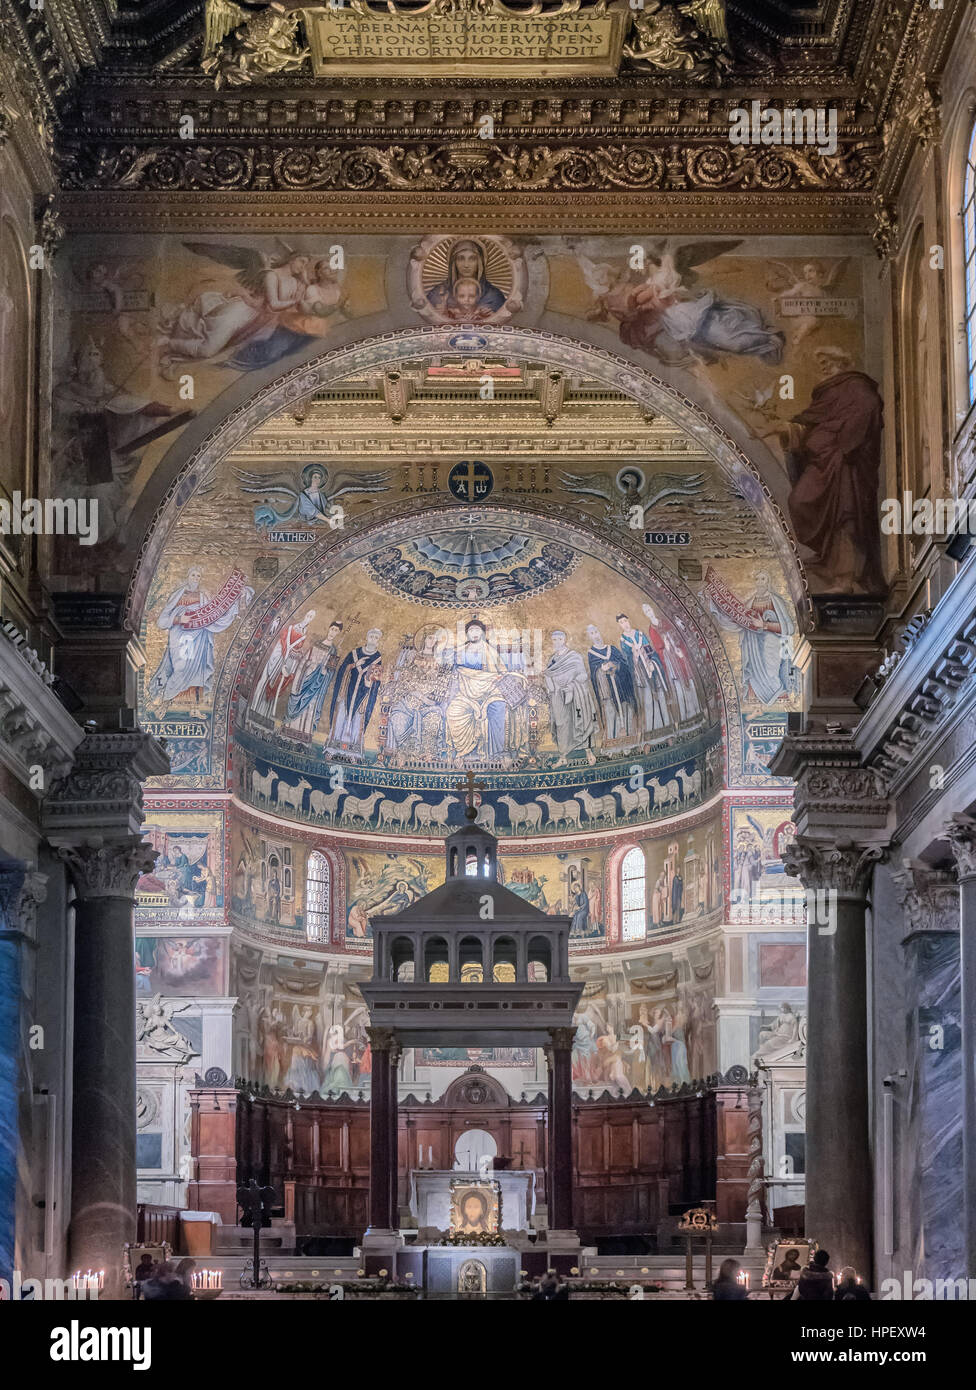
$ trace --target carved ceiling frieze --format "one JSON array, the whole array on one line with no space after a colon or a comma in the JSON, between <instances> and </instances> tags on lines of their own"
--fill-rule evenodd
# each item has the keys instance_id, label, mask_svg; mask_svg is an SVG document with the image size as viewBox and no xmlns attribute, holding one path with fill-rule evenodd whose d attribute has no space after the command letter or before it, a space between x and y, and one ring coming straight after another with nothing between
<instances>
[{"instance_id":1,"label":"carved ceiling frieze","mask_svg":"<svg viewBox=\"0 0 976 1390\"><path fill-rule=\"evenodd\" d=\"M595 147L568 145L561 148L471 141L432 146L422 142L389 146L306 146L176 144L157 146L88 146L70 151L64 161L63 187L73 190L234 191L307 191L502 192L681 191L685 190L779 192L787 191L862 192L872 187L879 150L866 140L830 156L803 149L756 149L719 143L696 148L674 143L660 146L637 142Z\"/></svg>"}]
</instances>

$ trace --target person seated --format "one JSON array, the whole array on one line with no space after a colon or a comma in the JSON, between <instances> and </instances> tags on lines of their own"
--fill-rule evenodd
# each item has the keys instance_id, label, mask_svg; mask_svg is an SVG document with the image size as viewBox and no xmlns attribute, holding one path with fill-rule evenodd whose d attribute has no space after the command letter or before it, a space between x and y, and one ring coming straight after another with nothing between
<instances>
[{"instance_id":1,"label":"person seated","mask_svg":"<svg viewBox=\"0 0 976 1390\"><path fill-rule=\"evenodd\" d=\"M854 1267L846 1266L841 1269L839 1278L834 1294L834 1301L871 1301L870 1291L858 1280Z\"/></svg>"},{"instance_id":2,"label":"person seated","mask_svg":"<svg viewBox=\"0 0 976 1390\"><path fill-rule=\"evenodd\" d=\"M802 1272L797 1283L796 1295L798 1299L809 1301L825 1301L833 1299L834 1291L833 1276L829 1268L829 1253L824 1250L817 1250L808 1266Z\"/></svg>"},{"instance_id":3,"label":"person seated","mask_svg":"<svg viewBox=\"0 0 976 1390\"><path fill-rule=\"evenodd\" d=\"M141 1284L142 1298L151 1301L166 1301L189 1300L191 1296L182 1278L177 1274L175 1264L171 1261L163 1261L157 1267L150 1278Z\"/></svg>"},{"instance_id":4,"label":"person seated","mask_svg":"<svg viewBox=\"0 0 976 1390\"><path fill-rule=\"evenodd\" d=\"M748 1289L739 1280L740 1266L738 1261L730 1257L722 1261L718 1277L713 1283L712 1287L713 1299L717 1301L742 1301L748 1299Z\"/></svg>"}]
</instances>

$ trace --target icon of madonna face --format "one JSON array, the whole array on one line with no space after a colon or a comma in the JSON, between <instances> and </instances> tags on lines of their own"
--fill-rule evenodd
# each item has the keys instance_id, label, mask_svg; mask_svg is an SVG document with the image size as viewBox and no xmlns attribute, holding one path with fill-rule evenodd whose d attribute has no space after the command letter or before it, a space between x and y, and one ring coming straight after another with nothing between
<instances>
[{"instance_id":1,"label":"icon of madonna face","mask_svg":"<svg viewBox=\"0 0 976 1390\"><path fill-rule=\"evenodd\" d=\"M475 312L484 315L494 314L505 305L505 294L488 279L485 253L481 244L473 240L460 240L453 245L449 254L446 278L431 287L426 297L433 308L444 315L471 314Z\"/></svg>"}]
</instances>

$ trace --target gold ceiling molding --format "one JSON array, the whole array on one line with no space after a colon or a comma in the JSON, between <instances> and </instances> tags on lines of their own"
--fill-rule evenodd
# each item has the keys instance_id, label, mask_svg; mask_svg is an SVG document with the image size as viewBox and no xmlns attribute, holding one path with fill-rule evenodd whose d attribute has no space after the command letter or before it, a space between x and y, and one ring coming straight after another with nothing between
<instances>
[{"instance_id":1,"label":"gold ceiling molding","mask_svg":"<svg viewBox=\"0 0 976 1390\"><path fill-rule=\"evenodd\" d=\"M114 233L265 232L320 233L328 225L330 235L426 234L434 224L445 235L505 234L510 236L570 233L672 235L713 232L734 235L871 235L875 228L875 204L871 193L734 193L682 192L577 194L557 192L543 194L431 193L417 196L400 193L146 192L123 189L109 192L66 192L61 195L58 208L69 231Z\"/></svg>"},{"instance_id":2,"label":"gold ceiling molding","mask_svg":"<svg viewBox=\"0 0 976 1390\"><path fill-rule=\"evenodd\" d=\"M200 141L147 145L81 145L64 154L61 187L82 190L116 189L175 192L262 191L450 193L495 192L507 196L535 192L583 194L613 190L628 193L680 191L778 193L791 191L856 192L872 190L880 151L875 141L851 141L830 155L808 147L731 145L728 140L703 143L660 140L633 140L607 145L569 143L537 144L488 142L479 139L431 144L416 141L390 145L205 143Z\"/></svg>"},{"instance_id":3,"label":"gold ceiling molding","mask_svg":"<svg viewBox=\"0 0 976 1390\"><path fill-rule=\"evenodd\" d=\"M311 71L312 78L373 77L412 78L465 77L509 78L616 77L624 58L643 68L678 73L697 81L717 81L731 67L724 0L693 0L682 4L651 0L633 8L626 0L537 0L522 8L510 8L501 0L432 0L420 6L402 6L393 1L348 0L330 4L275 3L259 9L238 5L232 0L206 0L202 66L218 87L247 85L273 75Z\"/></svg>"}]
</instances>

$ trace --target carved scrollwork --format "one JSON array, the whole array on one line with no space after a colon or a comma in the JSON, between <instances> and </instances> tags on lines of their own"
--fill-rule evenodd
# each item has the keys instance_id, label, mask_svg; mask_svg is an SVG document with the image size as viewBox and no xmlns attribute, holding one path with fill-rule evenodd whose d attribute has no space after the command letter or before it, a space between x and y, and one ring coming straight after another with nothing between
<instances>
[{"instance_id":1,"label":"carved scrollwork","mask_svg":"<svg viewBox=\"0 0 976 1390\"><path fill-rule=\"evenodd\" d=\"M976 819L962 813L955 813L944 825L944 836L948 840L960 878L976 875Z\"/></svg>"},{"instance_id":2,"label":"carved scrollwork","mask_svg":"<svg viewBox=\"0 0 976 1390\"><path fill-rule=\"evenodd\" d=\"M884 857L886 850L882 845L860 845L848 840L834 842L814 840L807 836L797 836L781 848L781 853L786 873L799 879L805 888L833 890L840 896L861 898L865 896L869 880L874 868Z\"/></svg>"},{"instance_id":3,"label":"carved scrollwork","mask_svg":"<svg viewBox=\"0 0 976 1390\"><path fill-rule=\"evenodd\" d=\"M116 842L75 846L64 846L58 849L58 855L67 865L79 898L84 899L104 897L132 897L139 877L152 871L158 852L135 835Z\"/></svg>"},{"instance_id":4,"label":"carved scrollwork","mask_svg":"<svg viewBox=\"0 0 976 1390\"><path fill-rule=\"evenodd\" d=\"M903 909L907 931L958 931L960 926L959 907L959 887L954 877L946 872L923 869L905 860L902 869L892 875L898 897Z\"/></svg>"},{"instance_id":5,"label":"carved scrollwork","mask_svg":"<svg viewBox=\"0 0 976 1390\"><path fill-rule=\"evenodd\" d=\"M436 192L629 191L699 189L705 191L865 191L873 185L877 163L875 150L866 141L828 156L796 148L762 152L720 141L685 147L665 137L610 145L585 145L569 141L553 145L504 144L484 141L346 146L211 144L164 145L78 145L65 153L64 186L73 190L220 191L280 190L345 192L386 191Z\"/></svg>"}]
</instances>

